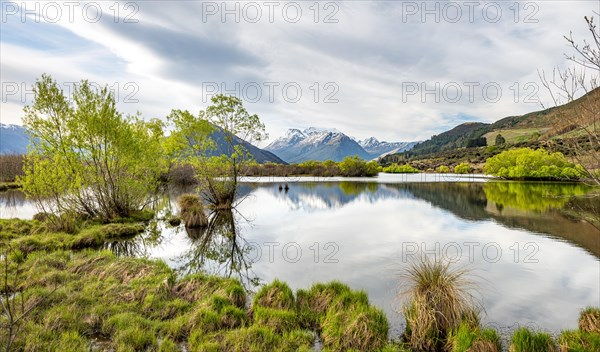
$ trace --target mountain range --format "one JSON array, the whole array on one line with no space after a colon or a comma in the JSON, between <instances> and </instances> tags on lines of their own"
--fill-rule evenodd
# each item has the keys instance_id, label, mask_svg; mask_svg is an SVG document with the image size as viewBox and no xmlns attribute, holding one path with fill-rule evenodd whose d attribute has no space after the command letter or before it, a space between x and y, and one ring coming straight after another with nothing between
<instances>
[{"instance_id":1,"label":"mountain range","mask_svg":"<svg viewBox=\"0 0 600 352\"><path fill-rule=\"evenodd\" d=\"M27 153L27 146L29 143L29 137L26 128L22 126L10 124L4 124L0 123L0 155L17 154L23 154ZM257 147L239 138L235 137L235 142L244 146L253 156L256 161L260 163L270 162L284 164L284 161L272 153ZM212 154L216 155L220 155L226 150L223 131L217 129L212 133L211 137L215 142L216 147Z\"/></svg>"},{"instance_id":2,"label":"mountain range","mask_svg":"<svg viewBox=\"0 0 600 352\"><path fill-rule=\"evenodd\" d=\"M396 153L408 150L417 143L415 142L391 142L380 141L373 137L362 140L357 140L335 129L323 129L311 127L304 130L296 129L289 129L284 136L280 137L264 148L289 163L296 163L311 160L323 161L327 160L340 161L346 157L355 155L366 160L374 159L390 153Z\"/></svg>"},{"instance_id":3,"label":"mountain range","mask_svg":"<svg viewBox=\"0 0 600 352\"><path fill-rule=\"evenodd\" d=\"M10 124L4 124L0 123L0 155L5 154L25 154L27 151L27 146L29 143L29 138L24 127L18 125Z\"/></svg>"}]
</instances>

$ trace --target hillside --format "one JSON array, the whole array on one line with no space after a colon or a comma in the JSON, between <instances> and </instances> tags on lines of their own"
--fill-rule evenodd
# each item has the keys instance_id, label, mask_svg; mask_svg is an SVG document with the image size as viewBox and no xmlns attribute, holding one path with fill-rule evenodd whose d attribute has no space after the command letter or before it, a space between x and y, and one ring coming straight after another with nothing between
<instances>
[{"instance_id":1,"label":"hillside","mask_svg":"<svg viewBox=\"0 0 600 352\"><path fill-rule=\"evenodd\" d=\"M588 126L599 113L593 109L600 101L600 87L593 91L567 104L518 116L510 116L499 120L491 124L472 122L461 124L448 131L432 136L429 140L416 144L411 150L386 156L382 159L383 163L436 159L438 162L452 154L452 162L474 160L476 164L484 154L493 154L496 150L486 150L485 146L495 146L495 141L498 133L506 140L505 145L499 146L498 151L513 146L544 146L555 150L564 151L562 139L578 137L580 133L573 119L577 119L578 125Z\"/></svg>"}]
</instances>

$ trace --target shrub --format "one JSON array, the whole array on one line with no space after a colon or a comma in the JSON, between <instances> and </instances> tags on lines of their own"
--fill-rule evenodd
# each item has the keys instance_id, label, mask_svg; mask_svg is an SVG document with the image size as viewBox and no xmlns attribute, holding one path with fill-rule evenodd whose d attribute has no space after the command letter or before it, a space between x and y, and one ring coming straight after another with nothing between
<instances>
[{"instance_id":1,"label":"shrub","mask_svg":"<svg viewBox=\"0 0 600 352\"><path fill-rule=\"evenodd\" d=\"M552 338L549 334L541 332L535 333L526 328L518 328L513 334L511 339L510 352L548 352L555 351L556 347Z\"/></svg>"},{"instance_id":2,"label":"shrub","mask_svg":"<svg viewBox=\"0 0 600 352\"><path fill-rule=\"evenodd\" d=\"M357 156L350 156L343 159L338 165L342 176L349 177L374 176L378 174L379 170L379 166L377 162L373 161L367 162L361 159Z\"/></svg>"},{"instance_id":3,"label":"shrub","mask_svg":"<svg viewBox=\"0 0 600 352\"><path fill-rule=\"evenodd\" d=\"M560 153L550 153L542 148L535 150L528 148L519 148L505 151L487 160L484 167L484 173L508 179L519 179L523 180L530 179L559 180L578 180L583 174L583 169L570 162Z\"/></svg>"},{"instance_id":4,"label":"shrub","mask_svg":"<svg viewBox=\"0 0 600 352\"><path fill-rule=\"evenodd\" d=\"M459 164L454 167L454 173L459 174L466 174L470 172L471 170L471 168L469 164L464 162Z\"/></svg>"},{"instance_id":5,"label":"shrub","mask_svg":"<svg viewBox=\"0 0 600 352\"><path fill-rule=\"evenodd\" d=\"M436 168L436 171L439 173L448 173L450 172L450 168L449 167L444 165L440 165L440 166Z\"/></svg>"},{"instance_id":6,"label":"shrub","mask_svg":"<svg viewBox=\"0 0 600 352\"><path fill-rule=\"evenodd\" d=\"M495 145L498 146L499 146L506 143L506 141L504 137L500 134L497 134L495 138Z\"/></svg>"},{"instance_id":7,"label":"shrub","mask_svg":"<svg viewBox=\"0 0 600 352\"><path fill-rule=\"evenodd\" d=\"M383 172L388 173L420 173L418 172L420 171L408 164L402 165L401 166L397 164L393 164L389 166L384 168L383 167Z\"/></svg>"}]
</instances>

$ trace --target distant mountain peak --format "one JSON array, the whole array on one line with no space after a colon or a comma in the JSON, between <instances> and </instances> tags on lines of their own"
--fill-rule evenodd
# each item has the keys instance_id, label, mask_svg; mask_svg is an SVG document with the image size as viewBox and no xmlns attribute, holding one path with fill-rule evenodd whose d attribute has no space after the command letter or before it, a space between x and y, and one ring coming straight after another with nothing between
<instances>
[{"instance_id":1,"label":"distant mountain peak","mask_svg":"<svg viewBox=\"0 0 600 352\"><path fill-rule=\"evenodd\" d=\"M283 136L278 138L269 144L265 149L274 153L287 162L300 162L308 160L330 160L339 161L348 156L358 155L360 158L368 160L376 158L383 154L391 151L406 150L410 149L415 143L413 142L397 142L395 143L381 142L373 136L362 141L347 135L335 128L329 128L309 127L303 130L293 128L288 130Z\"/></svg>"},{"instance_id":2,"label":"distant mountain peak","mask_svg":"<svg viewBox=\"0 0 600 352\"><path fill-rule=\"evenodd\" d=\"M340 131L334 128L324 128L314 127L310 127L303 130L304 134L312 134L319 133L317 134L330 133L341 133Z\"/></svg>"}]
</instances>

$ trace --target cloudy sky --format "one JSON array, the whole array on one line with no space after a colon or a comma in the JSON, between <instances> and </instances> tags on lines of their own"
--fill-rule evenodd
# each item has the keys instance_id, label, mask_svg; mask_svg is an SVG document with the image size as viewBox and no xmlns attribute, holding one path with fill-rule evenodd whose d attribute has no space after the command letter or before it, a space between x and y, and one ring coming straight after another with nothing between
<instances>
[{"instance_id":1,"label":"cloudy sky","mask_svg":"<svg viewBox=\"0 0 600 352\"><path fill-rule=\"evenodd\" d=\"M584 16L599 17L600 1L372 1L258 1L254 2L148 1L3 1L0 46L2 93L0 122L20 124L23 106L32 102L31 85L43 73L51 74L67 92L82 78L114 89L122 112L162 118L173 108L197 111L206 107L212 94L222 92L241 96L249 112L259 114L273 139L291 128L314 126L337 129L359 138L374 136L386 140L422 140L465 121L492 122L504 117L541 109L539 100L548 102L538 78L538 70L551 71L555 65L567 66L563 53L570 51L562 36L572 31L576 38L587 38Z\"/></svg>"}]
</instances>

